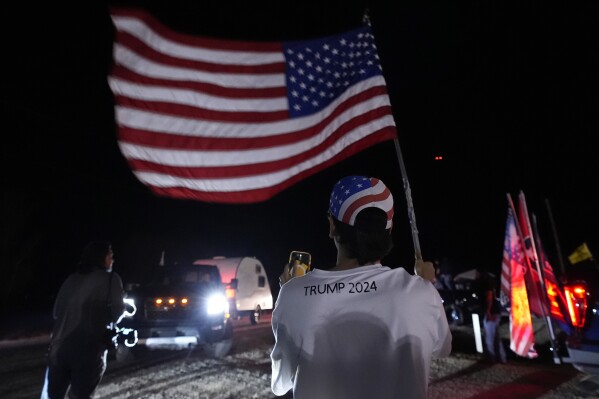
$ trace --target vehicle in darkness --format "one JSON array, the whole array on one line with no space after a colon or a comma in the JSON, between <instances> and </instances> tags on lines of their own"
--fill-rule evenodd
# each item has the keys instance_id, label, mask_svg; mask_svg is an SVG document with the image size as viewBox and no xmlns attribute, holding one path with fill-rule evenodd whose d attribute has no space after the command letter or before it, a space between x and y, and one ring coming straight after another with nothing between
<instances>
[{"instance_id":1,"label":"vehicle in darkness","mask_svg":"<svg viewBox=\"0 0 599 399\"><path fill-rule=\"evenodd\" d=\"M577 263L575 267L571 267L560 279L556 286L546 287L547 297L551 307L558 308L562 318L549 311L549 316L554 326L555 341L550 345L555 345L551 350L554 354L554 363L569 363L578 370L593 377L599 377L599 268L593 259L585 262ZM456 326L472 324L472 314L478 313L481 321L483 315L478 291L476 275L469 278L454 278L454 289L438 288L446 313L449 323ZM509 304L503 304L502 314L509 319Z\"/></svg>"},{"instance_id":2,"label":"vehicle in darkness","mask_svg":"<svg viewBox=\"0 0 599 399\"><path fill-rule=\"evenodd\" d=\"M438 291L442 299L448 322L453 326L472 325L472 314L479 314L479 320L482 320L483 313L480 289L480 275L477 269L472 269L456 275L453 279L452 289L444 286L437 286Z\"/></svg>"},{"instance_id":3,"label":"vehicle in darkness","mask_svg":"<svg viewBox=\"0 0 599 399\"><path fill-rule=\"evenodd\" d=\"M459 326L472 324L472 314L479 314L482 318L482 311L480 303L480 299L478 293L469 285L468 287L451 289L438 289L439 294L440 294L448 321L450 325Z\"/></svg>"},{"instance_id":4,"label":"vehicle in darkness","mask_svg":"<svg viewBox=\"0 0 599 399\"><path fill-rule=\"evenodd\" d=\"M196 260L194 264L201 264L208 263L216 265L219 269L223 282L226 286L226 294L229 300L231 317L235 318L248 317L251 324L259 324L263 310L272 310L273 306L273 298L265 268L259 259L247 256L230 258L224 257L215 257L211 259Z\"/></svg>"},{"instance_id":5,"label":"vehicle in darkness","mask_svg":"<svg viewBox=\"0 0 599 399\"><path fill-rule=\"evenodd\" d=\"M126 295L128 300L133 302L137 310L133 317L125 318L121 323L122 327L136 330L138 339L136 347L132 348L122 345L117 348L117 359L129 356L133 350L140 346L150 349L182 349L200 346L208 357L223 357L231 350L233 336L233 330L229 313L229 306L219 270L215 265L189 264L190 265L157 266L147 273L143 281L126 285Z\"/></svg>"}]
</instances>

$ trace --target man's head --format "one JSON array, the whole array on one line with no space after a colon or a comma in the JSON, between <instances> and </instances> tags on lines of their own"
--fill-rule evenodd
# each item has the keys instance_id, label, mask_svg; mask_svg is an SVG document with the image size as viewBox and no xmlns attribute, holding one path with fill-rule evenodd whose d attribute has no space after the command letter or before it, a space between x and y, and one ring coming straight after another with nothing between
<instances>
[{"instance_id":1,"label":"man's head","mask_svg":"<svg viewBox=\"0 0 599 399\"><path fill-rule=\"evenodd\" d=\"M110 242L100 241L92 241L86 245L86 246L83 250L78 267L79 272L83 273L87 273L95 269L102 269L110 271L112 269L113 259L113 251Z\"/></svg>"},{"instance_id":2,"label":"man's head","mask_svg":"<svg viewBox=\"0 0 599 399\"><path fill-rule=\"evenodd\" d=\"M380 179L362 176L348 176L339 180L335 185L331 193L329 204L329 214L331 218L331 234L350 256L357 259L360 265L378 261L388 254L392 247L391 230L394 211L393 206L393 197L390 191Z\"/></svg>"}]
</instances>

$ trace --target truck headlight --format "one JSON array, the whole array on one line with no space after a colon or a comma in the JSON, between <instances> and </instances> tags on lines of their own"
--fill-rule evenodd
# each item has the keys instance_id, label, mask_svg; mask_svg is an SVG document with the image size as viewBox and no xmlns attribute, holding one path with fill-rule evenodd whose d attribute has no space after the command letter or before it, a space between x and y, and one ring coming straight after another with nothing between
<instances>
[{"instance_id":1,"label":"truck headlight","mask_svg":"<svg viewBox=\"0 0 599 399\"><path fill-rule=\"evenodd\" d=\"M229 305L226 297L222 294L211 294L207 299L207 314L211 315L223 313L228 313L229 309Z\"/></svg>"}]
</instances>

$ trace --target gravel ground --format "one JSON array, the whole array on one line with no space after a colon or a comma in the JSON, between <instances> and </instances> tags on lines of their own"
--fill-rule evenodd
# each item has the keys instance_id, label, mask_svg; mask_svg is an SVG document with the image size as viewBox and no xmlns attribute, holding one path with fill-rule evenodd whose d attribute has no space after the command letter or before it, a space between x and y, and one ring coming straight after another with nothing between
<instances>
[{"instance_id":1,"label":"gravel ground","mask_svg":"<svg viewBox=\"0 0 599 399\"><path fill-rule=\"evenodd\" d=\"M187 351L142 351L145 355L122 362L109 361L108 370L96 394L96 399L216 399L275 398L270 389L270 352L273 343L269 320L258 326L241 326L233 352L222 359L208 359L199 350ZM454 350L451 356L433 361L429 399L462 399L513 398L524 399L599 398L599 380L590 378L579 372L570 364L554 364L546 346L538 345L540 357L533 360L520 358L510 353L508 364L489 364L476 350L471 326L453 327ZM45 344L36 347L20 348L4 345L0 370L0 397L9 399L38 398L43 377ZM537 340L542 341L545 337L542 323L535 325ZM37 329L43 336L35 338L36 334L31 332L26 335L39 340L46 334L46 327L42 326ZM21 336L12 328L11 334L3 334L13 337ZM507 335L507 325L500 331L503 337Z\"/></svg>"},{"instance_id":2,"label":"gravel ground","mask_svg":"<svg viewBox=\"0 0 599 399\"><path fill-rule=\"evenodd\" d=\"M234 354L223 359L206 359L195 355L131 372L125 375L106 378L101 385L96 398L129 399L133 398L162 399L172 398L191 399L275 398L270 389L270 344L262 343L260 347ZM484 362L479 354L457 352L449 357L432 361L430 399L519 398L561 399L566 398L598 398L597 392L581 390L584 376L569 365L557 365L544 361L521 359L513 359L507 364L490 364Z\"/></svg>"},{"instance_id":3,"label":"gravel ground","mask_svg":"<svg viewBox=\"0 0 599 399\"><path fill-rule=\"evenodd\" d=\"M253 329L253 334L244 334L233 353L223 359L207 359L196 352L181 354L172 360L147 367L139 359L131 364L135 369L127 370L128 364L120 364L127 372L114 368L119 366L112 364L113 368L102 383L96 398L130 399L134 398L155 399L177 398L190 399L275 398L270 389L270 353L272 342L269 325L261 326L261 331ZM482 355L476 352L472 328L466 327L453 328L454 352L450 357L433 360L431 374L430 399L474 399L511 398L570 399L599 398L599 381L591 380L568 364L555 365L545 347L538 345L540 357L534 360L521 358L511 354L507 364L492 364L485 361ZM538 336L542 338L542 332L538 331Z\"/></svg>"}]
</instances>

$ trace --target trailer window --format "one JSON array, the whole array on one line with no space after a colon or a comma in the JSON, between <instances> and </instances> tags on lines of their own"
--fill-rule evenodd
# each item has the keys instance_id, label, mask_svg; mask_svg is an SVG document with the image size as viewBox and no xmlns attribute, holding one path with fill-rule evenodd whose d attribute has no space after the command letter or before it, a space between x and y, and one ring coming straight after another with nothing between
<instances>
[{"instance_id":1,"label":"trailer window","mask_svg":"<svg viewBox=\"0 0 599 399\"><path fill-rule=\"evenodd\" d=\"M259 276L258 279L258 287L265 287L266 281L265 277L263 276Z\"/></svg>"},{"instance_id":2,"label":"trailer window","mask_svg":"<svg viewBox=\"0 0 599 399\"><path fill-rule=\"evenodd\" d=\"M261 266L258 264L257 263L255 268L256 274L260 274L261 272Z\"/></svg>"}]
</instances>

